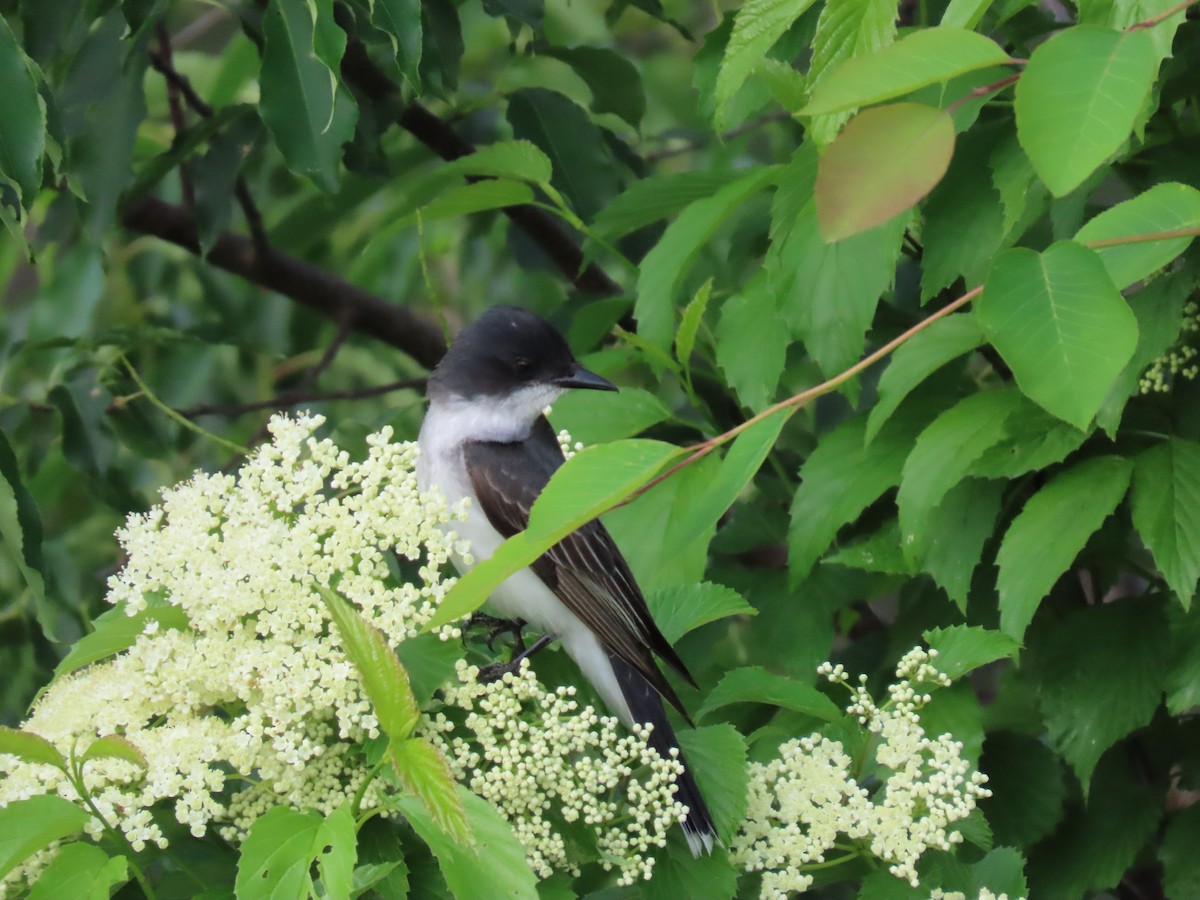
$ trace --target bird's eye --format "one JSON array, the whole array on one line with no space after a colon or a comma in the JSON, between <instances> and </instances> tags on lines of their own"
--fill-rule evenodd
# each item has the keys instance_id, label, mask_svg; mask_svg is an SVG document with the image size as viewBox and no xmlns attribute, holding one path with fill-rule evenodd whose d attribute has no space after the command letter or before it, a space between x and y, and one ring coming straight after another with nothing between
<instances>
[{"instance_id":1,"label":"bird's eye","mask_svg":"<svg viewBox=\"0 0 1200 900\"><path fill-rule=\"evenodd\" d=\"M522 357L518 357L513 360L512 365L514 372L519 375L525 375L529 373L533 366L532 362L528 358Z\"/></svg>"}]
</instances>

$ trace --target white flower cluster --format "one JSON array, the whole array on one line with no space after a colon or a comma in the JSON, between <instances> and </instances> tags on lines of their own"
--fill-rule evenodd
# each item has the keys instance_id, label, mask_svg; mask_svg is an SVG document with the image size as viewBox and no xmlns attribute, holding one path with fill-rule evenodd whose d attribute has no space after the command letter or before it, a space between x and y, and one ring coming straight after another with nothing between
<instances>
[{"instance_id":1,"label":"white flower cluster","mask_svg":"<svg viewBox=\"0 0 1200 900\"><path fill-rule=\"evenodd\" d=\"M899 661L887 703L878 706L865 687L865 675L853 686L842 666L825 663L817 671L831 682L847 686L853 696L846 709L872 736L874 775L881 783L869 791L853 761L840 742L818 734L783 744L775 761L751 764L747 818L731 847L731 857L748 870L763 871L762 900L784 900L790 892L804 893L812 883L811 869L867 853L889 863L891 873L918 886L916 863L928 848L949 850L962 836L949 828L970 815L980 798L991 795L984 785L987 777L973 770L961 756L962 745L947 734L931 740L921 728L919 710L931 699L918 686L947 686L951 681L933 665L936 652L916 648Z\"/></svg>"},{"instance_id":2,"label":"white flower cluster","mask_svg":"<svg viewBox=\"0 0 1200 900\"><path fill-rule=\"evenodd\" d=\"M129 561L110 581L107 600L132 615L151 606L175 605L187 615L187 629L161 628L153 619L129 650L53 683L22 727L51 741L64 755L82 753L99 735L122 735L138 748L150 764L144 773L130 762L102 758L86 764L85 785L104 820L122 830L135 849L167 843L149 808L162 800L173 802L175 816L198 837L217 824L225 837L236 838L268 807L280 803L329 812L359 788L368 771L352 743L377 734L378 726L354 668L343 651L315 586L333 586L394 644L418 633L451 583L440 574L452 550L466 552L452 531L438 528L452 518L441 499L417 492L414 443L392 443L390 428L368 438L368 459L356 463L329 441L312 437L322 417L274 418L271 442L250 456L237 475L203 474L164 492L161 504L130 519L118 535ZM0 754L0 804L50 792L78 802L73 786L57 769ZM406 558L417 577L400 580L390 569L392 553ZM376 781L364 797L364 809L377 805ZM86 831L98 835L103 824L93 817Z\"/></svg>"},{"instance_id":3,"label":"white flower cluster","mask_svg":"<svg viewBox=\"0 0 1200 900\"><path fill-rule=\"evenodd\" d=\"M1008 896L1005 892L998 895L986 888L981 888L977 898L968 898L963 892L945 892L940 889L934 889L930 896L930 900L1009 900ZM1024 898L1014 898L1014 900L1024 900Z\"/></svg>"},{"instance_id":4,"label":"white flower cluster","mask_svg":"<svg viewBox=\"0 0 1200 900\"><path fill-rule=\"evenodd\" d=\"M543 878L558 870L579 874L563 827L579 821L594 833L603 866L620 870L620 885L651 876L655 858L647 854L665 845L669 829L684 818L684 807L674 799L674 784L683 767L675 758L664 759L645 742L648 730L626 733L615 717L599 715L591 706L579 708L574 687L543 688L524 660L519 671L489 683L478 681L478 669L460 661L457 684L445 688L445 704L467 712L459 725L442 713L428 723L430 739L444 751L457 778L498 808L526 849L530 866Z\"/></svg>"}]
</instances>

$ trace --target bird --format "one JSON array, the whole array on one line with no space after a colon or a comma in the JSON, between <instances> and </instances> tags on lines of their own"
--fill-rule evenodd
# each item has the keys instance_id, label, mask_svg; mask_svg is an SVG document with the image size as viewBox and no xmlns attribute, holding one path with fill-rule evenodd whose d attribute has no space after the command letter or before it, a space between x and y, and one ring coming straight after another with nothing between
<instances>
[{"instance_id":1,"label":"bird","mask_svg":"<svg viewBox=\"0 0 1200 900\"><path fill-rule=\"evenodd\" d=\"M436 487L450 505L469 497L465 521L455 524L457 535L468 540L473 561L486 560L509 537L525 529L535 501L565 457L544 410L568 389L615 391L617 386L580 365L560 331L541 317L518 306L493 306L460 332L427 381L429 406L418 437L418 486L425 493ZM664 699L688 719L682 703L656 663L656 656L694 687L696 682L654 621L631 569L606 528L596 519L566 536L528 567L513 574L490 595L491 606L508 618L533 625L544 635L524 656L556 638L612 712L628 727L651 725L648 742L662 757L676 756L685 768L676 780L676 798L689 810L681 825L693 856L710 855L718 836L710 811L687 764L667 716ZM454 564L462 573L471 566L455 555Z\"/></svg>"}]
</instances>

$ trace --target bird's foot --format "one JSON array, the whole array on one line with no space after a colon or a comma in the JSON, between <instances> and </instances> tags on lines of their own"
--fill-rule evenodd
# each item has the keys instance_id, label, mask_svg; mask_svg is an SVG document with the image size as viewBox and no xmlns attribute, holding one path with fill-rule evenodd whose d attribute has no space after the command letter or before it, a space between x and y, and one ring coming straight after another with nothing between
<instances>
[{"instance_id":1,"label":"bird's foot","mask_svg":"<svg viewBox=\"0 0 1200 900\"><path fill-rule=\"evenodd\" d=\"M534 644L527 648L523 648L508 663L496 663L480 669L478 677L479 681L486 683L499 680L507 674L519 672L522 662L530 657L555 639L555 635L547 634L539 638Z\"/></svg>"},{"instance_id":2,"label":"bird's foot","mask_svg":"<svg viewBox=\"0 0 1200 900\"><path fill-rule=\"evenodd\" d=\"M525 652L525 647L522 632L527 623L521 619L505 619L476 611L469 617L463 630L464 635L468 629L484 627L489 629L485 639L488 650L494 652L494 642L498 636L508 633L513 635L515 646L519 652Z\"/></svg>"}]
</instances>

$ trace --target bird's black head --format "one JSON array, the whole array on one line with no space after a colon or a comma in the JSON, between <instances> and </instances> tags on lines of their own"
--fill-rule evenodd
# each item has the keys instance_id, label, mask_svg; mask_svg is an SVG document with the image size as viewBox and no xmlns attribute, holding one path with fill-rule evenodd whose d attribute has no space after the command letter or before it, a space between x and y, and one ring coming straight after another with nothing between
<instances>
[{"instance_id":1,"label":"bird's black head","mask_svg":"<svg viewBox=\"0 0 1200 900\"><path fill-rule=\"evenodd\" d=\"M498 306L490 309L460 333L429 379L430 397L455 396L468 400L480 397L501 398L520 393L536 401L542 393L547 397L542 407L567 388L617 390L613 384L579 365L562 335L544 319L526 310L511 306Z\"/></svg>"}]
</instances>

